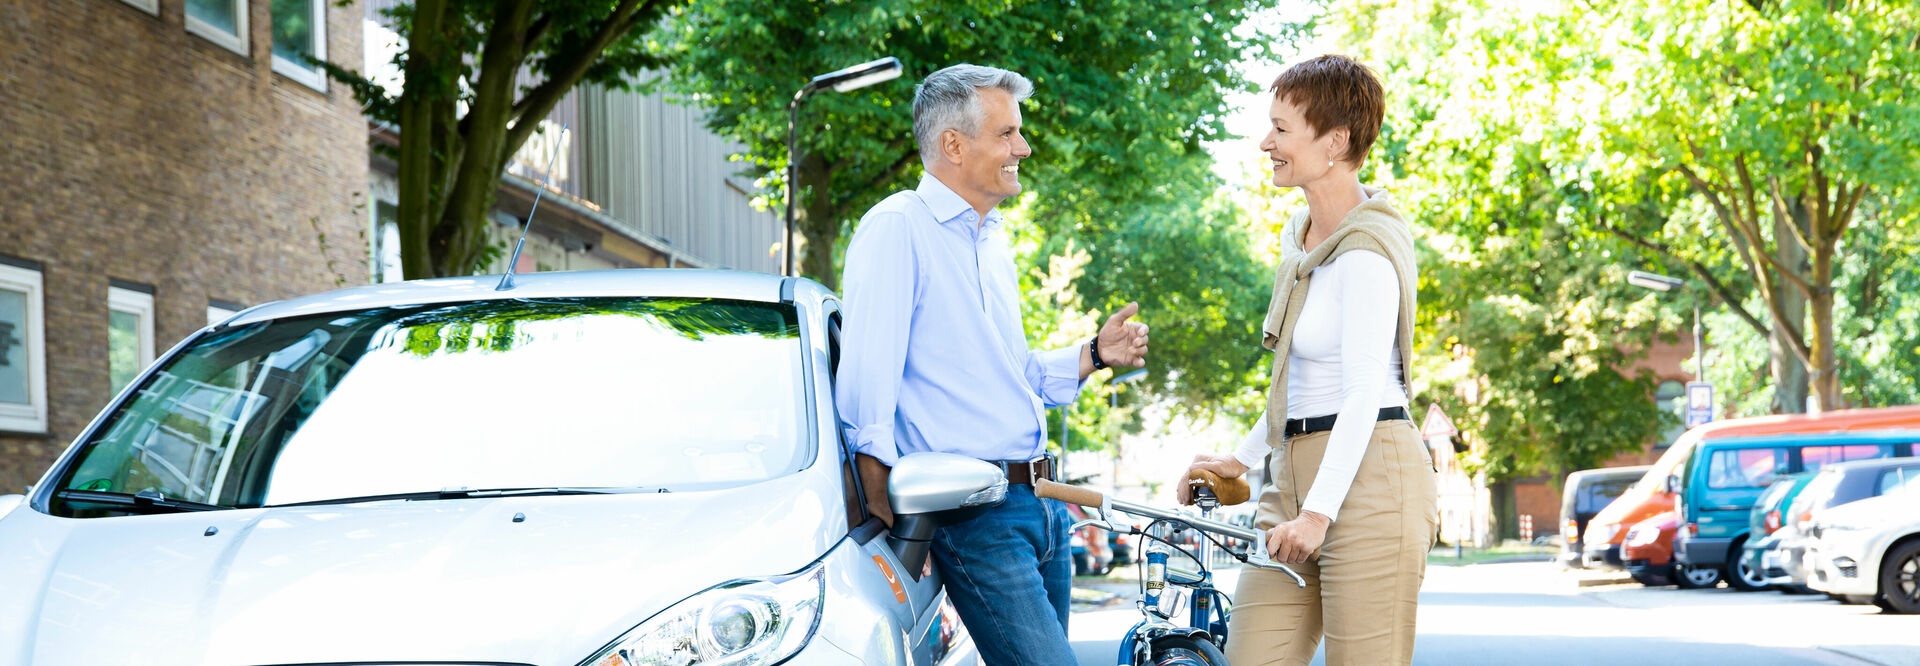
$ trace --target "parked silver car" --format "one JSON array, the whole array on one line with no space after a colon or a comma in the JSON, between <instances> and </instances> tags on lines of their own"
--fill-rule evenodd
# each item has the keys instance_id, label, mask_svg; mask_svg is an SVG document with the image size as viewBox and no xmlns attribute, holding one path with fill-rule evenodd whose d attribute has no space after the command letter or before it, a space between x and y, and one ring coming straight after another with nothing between
<instances>
[{"instance_id":1,"label":"parked silver car","mask_svg":"<svg viewBox=\"0 0 1920 666\"><path fill-rule=\"evenodd\" d=\"M179 343L108 406L29 493L0 501L0 665L139 662L143 664L472 663L555 665L972 663L974 651L927 563L927 540L935 526L983 510L1004 498L1005 479L987 463L938 454L908 455L893 472L890 494L899 519L891 533L866 512L832 406L839 305L831 293L814 282L759 274L674 270L531 274L502 292L498 277L443 279L347 289L253 308Z\"/></svg>"},{"instance_id":2,"label":"parked silver car","mask_svg":"<svg viewBox=\"0 0 1920 666\"><path fill-rule=\"evenodd\" d=\"M1874 491L1871 497L1835 506L1815 514L1808 531L1810 537L1804 557L1812 573L1807 585L1813 589L1855 603L1871 602L1895 613L1920 613L1920 457L1888 460L1841 463L1828 469L1842 471L1861 470Z\"/></svg>"}]
</instances>

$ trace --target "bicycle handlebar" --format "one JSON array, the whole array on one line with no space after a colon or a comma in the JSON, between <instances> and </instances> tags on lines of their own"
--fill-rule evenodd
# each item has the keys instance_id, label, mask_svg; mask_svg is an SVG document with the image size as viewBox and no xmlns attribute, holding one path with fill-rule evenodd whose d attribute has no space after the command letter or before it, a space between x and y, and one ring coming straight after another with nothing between
<instances>
[{"instance_id":1,"label":"bicycle handlebar","mask_svg":"<svg viewBox=\"0 0 1920 666\"><path fill-rule=\"evenodd\" d=\"M1114 510L1143 517L1181 522L1201 531L1246 541L1255 546L1246 561L1249 565L1284 572L1300 587L1305 588L1305 581L1289 567L1269 559L1265 551L1265 532L1128 501L1112 499L1098 490L1053 482L1045 479L1036 479L1033 484L1036 497L1048 498L1101 510Z\"/></svg>"}]
</instances>

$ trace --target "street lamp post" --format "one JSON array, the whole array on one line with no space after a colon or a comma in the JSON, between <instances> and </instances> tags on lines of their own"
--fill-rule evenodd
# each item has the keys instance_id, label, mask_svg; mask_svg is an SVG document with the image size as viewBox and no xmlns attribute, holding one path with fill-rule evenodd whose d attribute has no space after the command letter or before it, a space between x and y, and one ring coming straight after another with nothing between
<instances>
[{"instance_id":1,"label":"street lamp post","mask_svg":"<svg viewBox=\"0 0 1920 666\"><path fill-rule=\"evenodd\" d=\"M1642 271L1630 271L1627 280L1629 284L1660 292L1666 292L1686 287L1686 280ZM1693 308L1693 346L1696 359L1696 381L1706 382L1704 367L1703 341L1703 330L1700 319L1698 294L1690 292Z\"/></svg>"},{"instance_id":2,"label":"street lamp post","mask_svg":"<svg viewBox=\"0 0 1920 666\"><path fill-rule=\"evenodd\" d=\"M837 92L847 92L896 78L901 75L902 68L897 58L891 56L814 77L801 89L797 91L789 105L788 152L788 166L786 182L785 241L783 245L784 263L783 275L790 276L794 274L793 246L794 242L794 208L797 176L796 151L797 114L802 101L810 94L822 88L830 88Z\"/></svg>"}]
</instances>

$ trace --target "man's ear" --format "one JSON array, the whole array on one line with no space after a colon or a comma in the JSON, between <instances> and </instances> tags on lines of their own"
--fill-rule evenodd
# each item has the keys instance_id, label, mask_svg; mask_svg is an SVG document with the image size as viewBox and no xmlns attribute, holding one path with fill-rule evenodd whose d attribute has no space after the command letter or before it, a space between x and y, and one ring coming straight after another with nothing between
<instances>
[{"instance_id":1,"label":"man's ear","mask_svg":"<svg viewBox=\"0 0 1920 666\"><path fill-rule=\"evenodd\" d=\"M956 166L960 165L967 146L967 139L956 129L948 128L941 132L938 144L941 157L947 162Z\"/></svg>"}]
</instances>

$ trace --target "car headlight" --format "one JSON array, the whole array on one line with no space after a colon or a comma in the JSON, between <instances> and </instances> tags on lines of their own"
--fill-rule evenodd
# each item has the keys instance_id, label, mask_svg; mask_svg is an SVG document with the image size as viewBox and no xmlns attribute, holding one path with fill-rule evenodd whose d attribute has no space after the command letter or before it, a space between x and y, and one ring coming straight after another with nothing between
<instances>
[{"instance_id":1,"label":"car headlight","mask_svg":"<svg viewBox=\"0 0 1920 666\"><path fill-rule=\"evenodd\" d=\"M1589 523L1588 529L1590 534L1584 542L1588 544L1603 545L1611 542L1612 538L1619 530L1619 525L1616 524L1596 525Z\"/></svg>"},{"instance_id":2,"label":"car headlight","mask_svg":"<svg viewBox=\"0 0 1920 666\"><path fill-rule=\"evenodd\" d=\"M1656 542L1661 530L1648 528L1636 528L1629 530L1625 540L1626 546L1640 547L1650 545Z\"/></svg>"},{"instance_id":3,"label":"car headlight","mask_svg":"<svg viewBox=\"0 0 1920 666\"><path fill-rule=\"evenodd\" d=\"M800 651L818 628L825 592L824 563L817 563L797 573L772 579L729 581L687 598L647 619L583 662L581 666L753 666L777 663Z\"/></svg>"}]
</instances>

